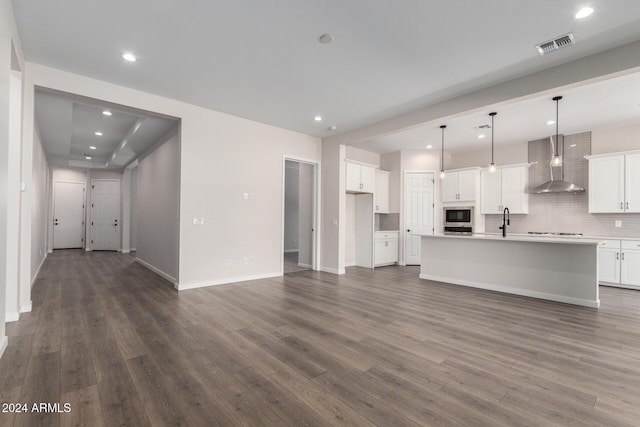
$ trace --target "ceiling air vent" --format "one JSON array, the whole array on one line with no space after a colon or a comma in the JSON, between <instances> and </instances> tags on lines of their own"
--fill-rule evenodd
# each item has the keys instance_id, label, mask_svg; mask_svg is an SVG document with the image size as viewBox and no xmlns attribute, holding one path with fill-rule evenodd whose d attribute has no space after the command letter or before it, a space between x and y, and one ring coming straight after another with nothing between
<instances>
[{"instance_id":1,"label":"ceiling air vent","mask_svg":"<svg viewBox=\"0 0 640 427\"><path fill-rule=\"evenodd\" d=\"M572 33L570 33L540 44L535 47L541 55L544 55L556 50L569 46L574 45L574 38Z\"/></svg>"},{"instance_id":2,"label":"ceiling air vent","mask_svg":"<svg viewBox=\"0 0 640 427\"><path fill-rule=\"evenodd\" d=\"M484 125L480 125L473 128L475 130L490 129L491 127L491 126L487 124L482 124Z\"/></svg>"}]
</instances>

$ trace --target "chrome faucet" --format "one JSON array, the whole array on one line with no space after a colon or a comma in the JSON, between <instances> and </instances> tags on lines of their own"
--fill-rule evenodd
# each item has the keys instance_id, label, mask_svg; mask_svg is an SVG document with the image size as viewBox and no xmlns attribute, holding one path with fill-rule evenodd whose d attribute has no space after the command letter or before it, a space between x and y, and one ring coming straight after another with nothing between
<instances>
[{"instance_id":1,"label":"chrome faucet","mask_svg":"<svg viewBox=\"0 0 640 427\"><path fill-rule=\"evenodd\" d=\"M502 230L502 237L506 237L507 224L508 225L510 225L510 220L509 215L510 215L508 207L505 207L503 211L503 217L502 226L498 228Z\"/></svg>"}]
</instances>

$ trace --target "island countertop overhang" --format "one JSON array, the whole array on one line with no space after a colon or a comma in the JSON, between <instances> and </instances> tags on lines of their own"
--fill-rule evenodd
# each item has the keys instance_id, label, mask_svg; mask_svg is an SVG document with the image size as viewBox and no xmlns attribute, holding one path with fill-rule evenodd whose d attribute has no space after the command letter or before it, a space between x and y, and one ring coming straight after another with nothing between
<instances>
[{"instance_id":1,"label":"island countertop overhang","mask_svg":"<svg viewBox=\"0 0 640 427\"><path fill-rule=\"evenodd\" d=\"M441 234L420 233L412 233L413 235L430 238L463 239L486 240L490 240L510 242L551 243L585 245L600 245L607 239L601 239L587 238L576 236L577 237L537 236L533 236L526 234L511 234L506 237L502 237L500 234L480 233L469 235Z\"/></svg>"}]
</instances>

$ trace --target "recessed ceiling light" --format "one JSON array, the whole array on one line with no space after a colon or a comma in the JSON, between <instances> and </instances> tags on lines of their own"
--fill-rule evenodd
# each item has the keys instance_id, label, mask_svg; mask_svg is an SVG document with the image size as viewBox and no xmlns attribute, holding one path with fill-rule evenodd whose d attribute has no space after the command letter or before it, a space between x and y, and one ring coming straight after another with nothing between
<instances>
[{"instance_id":1,"label":"recessed ceiling light","mask_svg":"<svg viewBox=\"0 0 640 427\"><path fill-rule=\"evenodd\" d=\"M102 113L103 115L108 116L112 116L112 112L108 110L104 110Z\"/></svg>"},{"instance_id":2,"label":"recessed ceiling light","mask_svg":"<svg viewBox=\"0 0 640 427\"><path fill-rule=\"evenodd\" d=\"M431 145L427 145L426 147L427 149L431 149L434 147Z\"/></svg>"},{"instance_id":3,"label":"recessed ceiling light","mask_svg":"<svg viewBox=\"0 0 640 427\"><path fill-rule=\"evenodd\" d=\"M334 40L334 36L330 34L323 34L319 37L318 41L323 44L329 44L333 42Z\"/></svg>"},{"instance_id":4,"label":"recessed ceiling light","mask_svg":"<svg viewBox=\"0 0 640 427\"><path fill-rule=\"evenodd\" d=\"M92 150L96 150L98 148L95 146L90 146L88 147Z\"/></svg>"},{"instance_id":5,"label":"recessed ceiling light","mask_svg":"<svg viewBox=\"0 0 640 427\"><path fill-rule=\"evenodd\" d=\"M87 160L91 160L93 158L90 156L85 156L86 161Z\"/></svg>"},{"instance_id":6,"label":"recessed ceiling light","mask_svg":"<svg viewBox=\"0 0 640 427\"><path fill-rule=\"evenodd\" d=\"M93 133L97 136L102 136L103 134L102 132L98 131L97 131Z\"/></svg>"},{"instance_id":7,"label":"recessed ceiling light","mask_svg":"<svg viewBox=\"0 0 640 427\"><path fill-rule=\"evenodd\" d=\"M318 122L322 121L322 117L318 115L314 117L314 119L317 123Z\"/></svg>"},{"instance_id":8,"label":"recessed ceiling light","mask_svg":"<svg viewBox=\"0 0 640 427\"><path fill-rule=\"evenodd\" d=\"M575 16L576 19L581 19L585 18L589 16L593 13L594 9L590 7L584 7L577 12Z\"/></svg>"},{"instance_id":9,"label":"recessed ceiling light","mask_svg":"<svg viewBox=\"0 0 640 427\"><path fill-rule=\"evenodd\" d=\"M481 139L485 138L485 135L484 134L480 134L479 133L478 138Z\"/></svg>"},{"instance_id":10,"label":"recessed ceiling light","mask_svg":"<svg viewBox=\"0 0 640 427\"><path fill-rule=\"evenodd\" d=\"M555 124L555 121L554 120L550 120L546 122L547 125L551 125Z\"/></svg>"},{"instance_id":11,"label":"recessed ceiling light","mask_svg":"<svg viewBox=\"0 0 640 427\"><path fill-rule=\"evenodd\" d=\"M136 62L137 60L137 59L135 55L129 52L126 52L122 54L122 58L126 61L131 62Z\"/></svg>"}]
</instances>

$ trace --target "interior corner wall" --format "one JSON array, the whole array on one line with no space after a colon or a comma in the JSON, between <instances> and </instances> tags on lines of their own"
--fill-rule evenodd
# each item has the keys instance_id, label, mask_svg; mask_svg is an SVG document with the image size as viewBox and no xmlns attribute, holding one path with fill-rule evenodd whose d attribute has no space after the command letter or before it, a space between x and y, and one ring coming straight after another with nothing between
<instances>
[{"instance_id":1,"label":"interior corner wall","mask_svg":"<svg viewBox=\"0 0 640 427\"><path fill-rule=\"evenodd\" d=\"M177 127L165 142L139 161L137 169L137 184L136 217L132 220L137 223L137 259L153 269L175 284L178 280L179 274L179 214L180 192L180 135Z\"/></svg>"},{"instance_id":2,"label":"interior corner wall","mask_svg":"<svg viewBox=\"0 0 640 427\"><path fill-rule=\"evenodd\" d=\"M298 238L300 213L299 210L299 190L300 168L298 162L289 161L285 161L285 201L284 241L284 252L298 252Z\"/></svg>"},{"instance_id":3,"label":"interior corner wall","mask_svg":"<svg viewBox=\"0 0 640 427\"><path fill-rule=\"evenodd\" d=\"M31 226L31 284L35 281L38 272L47 255L47 225L49 224L48 217L49 181L49 169L38 131L35 128L34 133L33 162L31 195L32 199Z\"/></svg>"}]
</instances>

